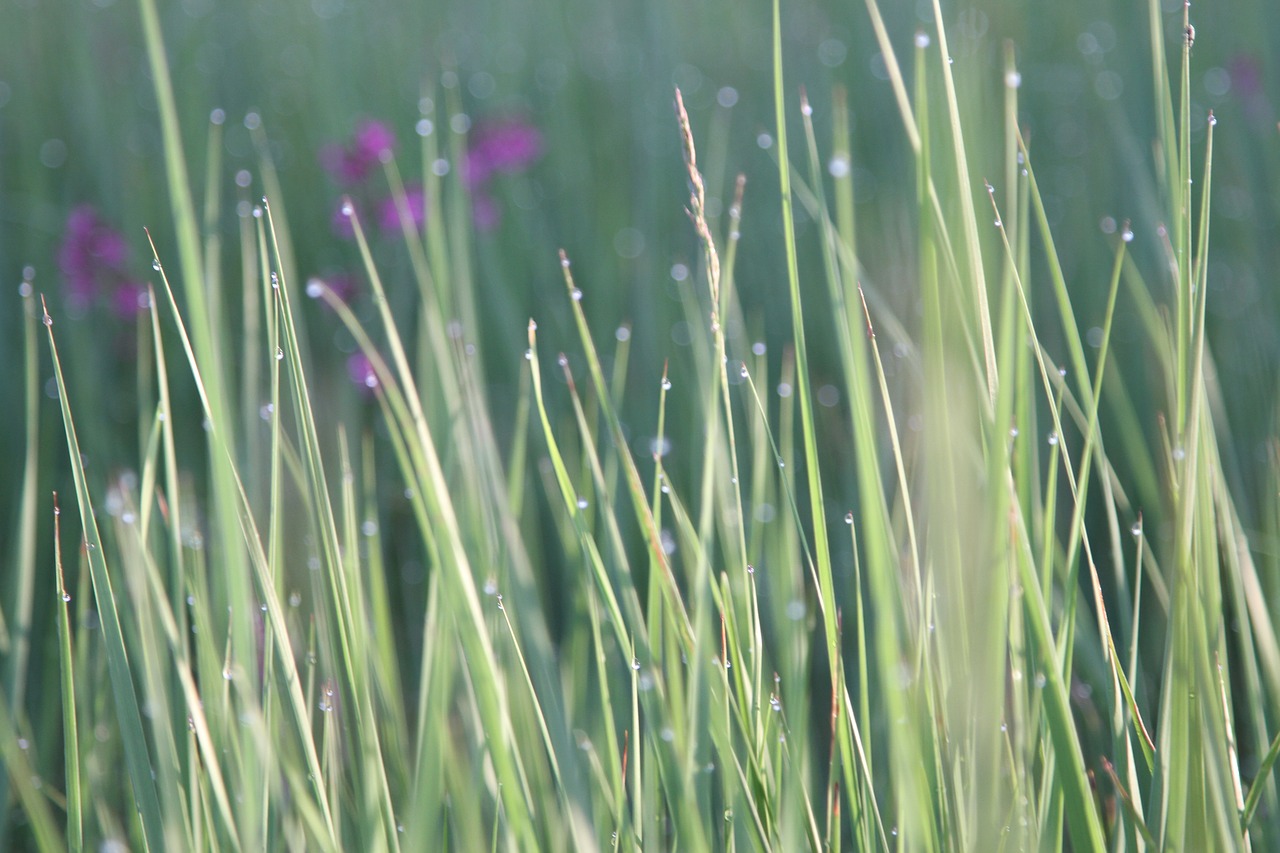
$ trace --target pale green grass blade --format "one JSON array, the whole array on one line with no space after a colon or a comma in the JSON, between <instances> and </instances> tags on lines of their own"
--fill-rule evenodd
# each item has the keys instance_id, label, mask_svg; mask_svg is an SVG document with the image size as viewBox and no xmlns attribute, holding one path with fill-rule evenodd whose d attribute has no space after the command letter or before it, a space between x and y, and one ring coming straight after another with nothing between
<instances>
[{"instance_id":1,"label":"pale green grass blade","mask_svg":"<svg viewBox=\"0 0 1280 853\"><path fill-rule=\"evenodd\" d=\"M52 329L53 322L46 308L43 313L59 396L67 445L75 486L88 562L100 619L126 764L144 840L149 848L160 850L167 846L163 815L152 772L150 752L133 680L133 675L111 578L105 559L72 415Z\"/></svg>"},{"instance_id":2,"label":"pale green grass blade","mask_svg":"<svg viewBox=\"0 0 1280 853\"><path fill-rule=\"evenodd\" d=\"M57 592L62 604L58 608L58 637L62 698L64 752L65 756L67 829L65 837L67 848L72 853L78 853L84 847L84 828L83 799L81 787L80 744L78 732L75 673L73 667L71 631L69 608L70 595L66 590L63 569L60 533L60 509L55 493L53 506L55 547L54 552Z\"/></svg>"}]
</instances>

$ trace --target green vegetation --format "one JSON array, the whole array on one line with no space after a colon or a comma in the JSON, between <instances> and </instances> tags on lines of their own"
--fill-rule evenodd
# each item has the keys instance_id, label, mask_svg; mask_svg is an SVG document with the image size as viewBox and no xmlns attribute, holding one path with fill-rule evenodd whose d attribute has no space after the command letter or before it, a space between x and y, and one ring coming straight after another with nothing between
<instances>
[{"instance_id":1,"label":"green vegetation","mask_svg":"<svg viewBox=\"0 0 1280 853\"><path fill-rule=\"evenodd\" d=\"M27 62L0 85L0 142L18 154L0 167L0 268L23 285L10 296L0 393L12 401L0 466L4 605L0 609L0 849L95 850L1268 850L1280 843L1280 640L1277 636L1273 306L1261 296L1269 155L1242 166L1249 144L1276 145L1256 67L1196 38L1189 9L1149 2L1145 18L1062 23L1075 59L1054 64L1062 41L1022 26L1043 3L841 9L556 4L437 9L444 34L422 59L432 13L318 0L295 8L139 4L44 13L18 3L1 46ZM1237 122L1218 165L1207 97ZM214 96L267 99L232 122ZM70 112L35 103L56 81ZM133 98L117 123L103 93Z\"/></svg>"}]
</instances>

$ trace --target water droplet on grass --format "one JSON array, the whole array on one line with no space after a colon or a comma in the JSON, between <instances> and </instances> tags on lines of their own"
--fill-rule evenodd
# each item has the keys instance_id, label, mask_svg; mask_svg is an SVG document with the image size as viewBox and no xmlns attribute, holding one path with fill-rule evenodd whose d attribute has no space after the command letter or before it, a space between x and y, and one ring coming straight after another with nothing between
<instances>
[{"instance_id":1,"label":"water droplet on grass","mask_svg":"<svg viewBox=\"0 0 1280 853\"><path fill-rule=\"evenodd\" d=\"M770 705L773 711L780 712L782 708L782 704L780 699L775 696L771 696L770 701Z\"/></svg>"},{"instance_id":2,"label":"water droplet on grass","mask_svg":"<svg viewBox=\"0 0 1280 853\"><path fill-rule=\"evenodd\" d=\"M152 263L152 268L156 271L160 271L162 267L160 262L158 259L154 259Z\"/></svg>"},{"instance_id":3,"label":"water droplet on grass","mask_svg":"<svg viewBox=\"0 0 1280 853\"><path fill-rule=\"evenodd\" d=\"M580 509L584 509L588 508L589 504L588 500L584 497L579 497L576 502L577 507Z\"/></svg>"},{"instance_id":4,"label":"water droplet on grass","mask_svg":"<svg viewBox=\"0 0 1280 853\"><path fill-rule=\"evenodd\" d=\"M71 602L71 595L64 591L61 596L63 602Z\"/></svg>"},{"instance_id":5,"label":"water droplet on grass","mask_svg":"<svg viewBox=\"0 0 1280 853\"><path fill-rule=\"evenodd\" d=\"M1057 431L1049 433L1048 440L1049 445L1053 446L1057 445L1059 441L1059 437Z\"/></svg>"},{"instance_id":6,"label":"water droplet on grass","mask_svg":"<svg viewBox=\"0 0 1280 853\"><path fill-rule=\"evenodd\" d=\"M1122 232L1121 236L1123 241L1126 243L1132 242L1134 238L1134 232L1130 228L1126 227Z\"/></svg>"},{"instance_id":7,"label":"water droplet on grass","mask_svg":"<svg viewBox=\"0 0 1280 853\"><path fill-rule=\"evenodd\" d=\"M670 380L665 377L662 381L661 386L663 390L669 390L672 388L672 384Z\"/></svg>"},{"instance_id":8,"label":"water droplet on grass","mask_svg":"<svg viewBox=\"0 0 1280 853\"><path fill-rule=\"evenodd\" d=\"M918 31L915 36L914 43L917 48L923 49L928 47L931 42L929 35L922 31Z\"/></svg>"},{"instance_id":9,"label":"water droplet on grass","mask_svg":"<svg viewBox=\"0 0 1280 853\"><path fill-rule=\"evenodd\" d=\"M580 301L583 295L581 290L576 287L571 289L570 294L571 298L575 301Z\"/></svg>"},{"instance_id":10,"label":"water droplet on grass","mask_svg":"<svg viewBox=\"0 0 1280 853\"><path fill-rule=\"evenodd\" d=\"M275 356L277 361L281 361L284 357L284 353L281 348L277 348Z\"/></svg>"},{"instance_id":11,"label":"water droplet on grass","mask_svg":"<svg viewBox=\"0 0 1280 853\"><path fill-rule=\"evenodd\" d=\"M1136 522L1131 526L1130 531L1133 536L1138 537L1142 536L1143 532L1143 528L1141 522Z\"/></svg>"}]
</instances>

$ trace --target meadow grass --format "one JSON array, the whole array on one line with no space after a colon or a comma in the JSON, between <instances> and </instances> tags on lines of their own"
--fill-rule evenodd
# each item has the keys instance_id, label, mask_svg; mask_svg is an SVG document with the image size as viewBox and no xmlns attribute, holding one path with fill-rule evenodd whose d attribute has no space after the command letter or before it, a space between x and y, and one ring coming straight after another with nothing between
<instances>
[{"instance_id":1,"label":"meadow grass","mask_svg":"<svg viewBox=\"0 0 1280 853\"><path fill-rule=\"evenodd\" d=\"M1214 117L1192 111L1193 30L1148 4L1159 215L1147 228L1123 222L1090 237L1111 259L1095 279L1070 280L1021 119L1020 73L1009 45L999 80L957 80L945 27L919 31L905 53L874 0L865 3L912 165L908 237L912 299L884 292L856 214L849 94L817 105L786 75L781 2L772 3L773 163L769 186L724 172L721 119L712 120L710 161L678 88L668 129L682 150L687 228L698 257L680 305L691 355L640 385L632 336L655 336L637 321L604 335L588 308L611 284L582 274L568 251L522 261L561 272L559 301L491 339L509 313L481 284L467 176L431 165L465 158L461 135L423 134L419 163L378 162L402 229L403 251L389 267L353 199L342 206L370 291L359 304L299 270L291 203L262 128L253 131L262 196L223 234L221 121L210 124L207 163L189 163L155 3L141 0L142 29L158 107L170 215L145 304L136 329L136 454L114 472L87 464L81 443L101 430L56 311L24 283L21 476L15 485L13 589L2 624L5 702L0 702L1 846L36 849L295 850L1022 850L1271 849L1280 837L1273 766L1279 752L1280 654L1256 537L1242 516L1222 384L1207 336ZM739 278L743 223L776 204L789 335L754 344L746 331L763 325ZM327 323L350 337L369 370L339 409L314 326ZM404 176L420 170L429 211L420 232ZM50 368L60 412L45 418L38 394ZM1120 311L1137 318L1124 351L1113 345ZM67 472L51 502L38 488L47 468ZM429 86L424 96L456 113L456 90ZM1096 324L1078 319L1080 299L1103 307ZM395 568L412 563L423 578L410 586ZM61 463L42 451L56 431ZM51 517L53 548L37 539Z\"/></svg>"}]
</instances>

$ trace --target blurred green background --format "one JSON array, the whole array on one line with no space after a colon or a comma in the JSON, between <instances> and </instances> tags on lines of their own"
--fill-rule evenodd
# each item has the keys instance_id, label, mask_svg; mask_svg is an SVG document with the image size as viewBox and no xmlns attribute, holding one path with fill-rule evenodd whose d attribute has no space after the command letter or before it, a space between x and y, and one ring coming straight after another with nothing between
<instances>
[{"instance_id":1,"label":"blurred green background","mask_svg":"<svg viewBox=\"0 0 1280 853\"><path fill-rule=\"evenodd\" d=\"M483 342L496 410L510 404L528 317L537 317L545 341L565 340L569 331L556 249L567 249L598 336L627 321L633 326L632 387L654 388L665 358L676 377L689 366L681 295L680 266L696 267L696 240L682 209L687 195L672 107L674 86L685 92L713 198L710 212L724 211L736 172L748 177L738 281L750 326L736 339L738 347L789 335L772 133L769 11L765 3L586 0L555 2L223 2L188 0L160 10L198 205L212 110L224 112L221 171L226 269L235 277L236 201L261 197L260 161L244 119L260 120L279 172L296 250L300 277L359 268L355 247L334 236L329 225L340 192L318 164L321 147L346 138L363 117L386 121L397 132L399 165L409 180L422 175L415 128L424 116L441 137L458 125L451 102L472 121L521 116L544 133L544 156L526 173L503 180L496 191L505 214L497 230L477 237L474 260L483 326L467 335ZM144 226L151 226L161 257L175 258L157 112L137 9L133 3L0 0L0 399L17 412L21 385L18 283L29 265L54 314L78 410L118 430L95 429L87 450L99 476L137 457L130 324L101 310L67 311L55 257L71 208L87 201L128 237L139 276L147 270ZM964 110L990 117L991 138L968 140L971 159L997 180L1004 41L1012 40L1021 76L1022 115L1082 329L1100 323L1111 250L1101 230L1131 218L1138 262L1147 271L1161 268L1151 58L1145 8L1105 2L1034 2L943 3ZM1240 1L1194 8L1193 115L1217 114L1211 266L1211 341L1223 382L1244 512L1267 510L1273 488L1262 476L1271 446L1280 311L1272 281L1280 262L1275 196L1280 142L1273 99L1280 20L1265 2ZM883 64L861 3L784 2L784 48L789 100L807 90L824 156L829 156L832 89L846 87L852 111L859 246L867 286L912 329L915 315L912 163ZM351 347L331 318L309 305L312 355L325 372L319 393L357 413L361 404L339 365ZM1143 358L1131 310L1122 299L1115 341L1143 425L1156 426L1141 385ZM932 14L931 3L885 4L889 33L903 54ZM21 426L15 417L0 427L0 483L15 483L21 460ZM389 240L374 246L392 292L409 286L404 248ZM815 377L835 370L829 331L811 317ZM801 272L818 268L815 229L800 213ZM1180 39L1181 3L1164 2L1166 39ZM15 489L2 488L0 518L12 518ZM650 420L653 400L640 394L632 404ZM41 450L53 461L62 452L55 440ZM45 423L56 423L52 400L46 399ZM668 466L679 476L680 446Z\"/></svg>"}]
</instances>

